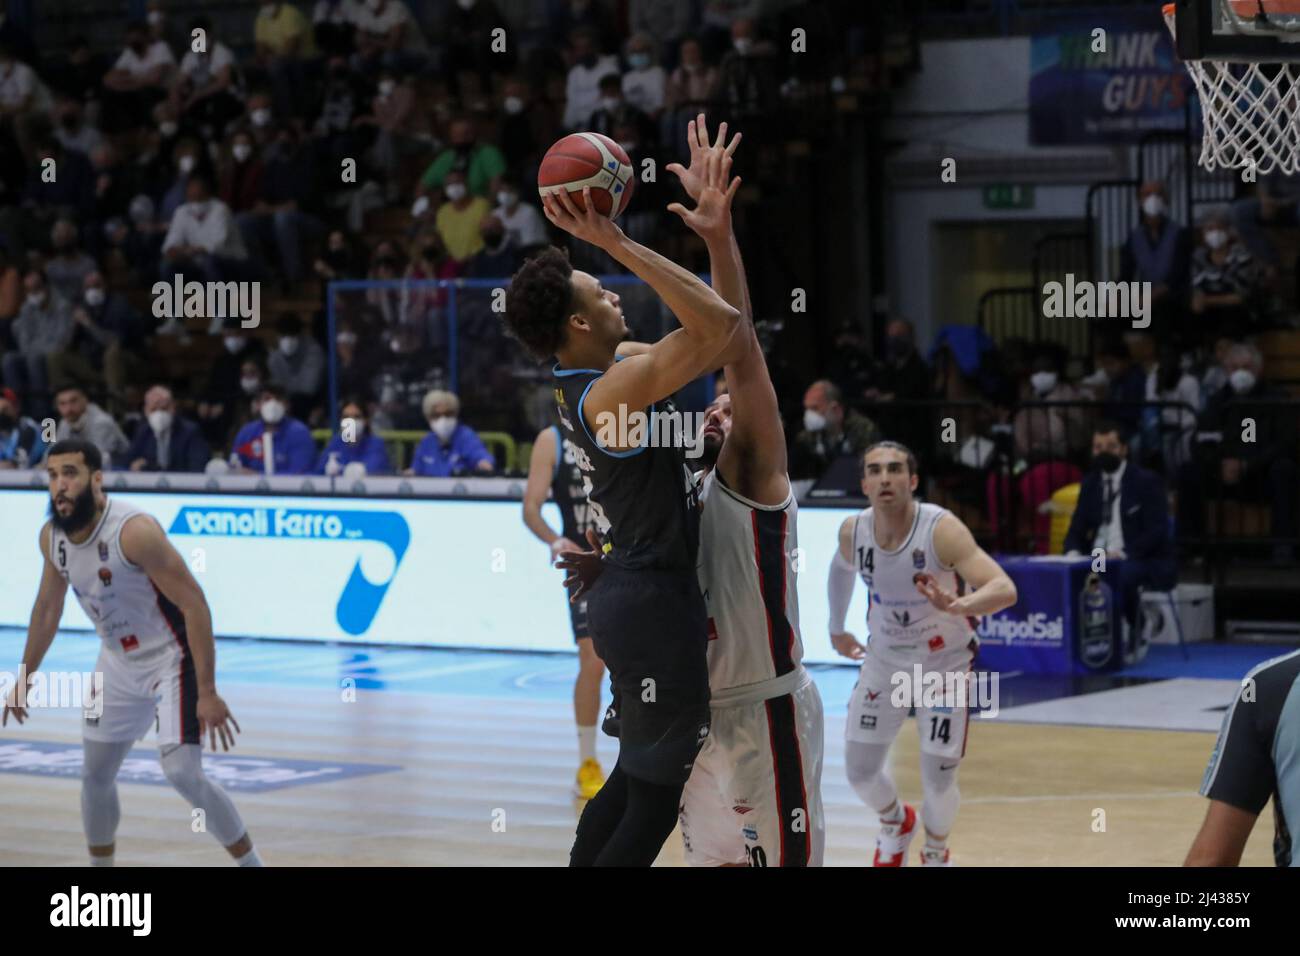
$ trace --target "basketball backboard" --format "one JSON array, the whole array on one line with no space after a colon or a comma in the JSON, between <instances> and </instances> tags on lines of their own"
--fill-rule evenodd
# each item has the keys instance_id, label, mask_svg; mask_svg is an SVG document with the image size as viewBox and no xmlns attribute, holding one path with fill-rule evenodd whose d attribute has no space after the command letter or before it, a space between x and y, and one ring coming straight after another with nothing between
<instances>
[{"instance_id":1,"label":"basketball backboard","mask_svg":"<svg viewBox=\"0 0 1300 956\"><path fill-rule=\"evenodd\" d=\"M1175 0L1176 47L1179 58L1185 61L1205 59L1250 62L1280 62L1300 60L1300 0Z\"/></svg>"}]
</instances>

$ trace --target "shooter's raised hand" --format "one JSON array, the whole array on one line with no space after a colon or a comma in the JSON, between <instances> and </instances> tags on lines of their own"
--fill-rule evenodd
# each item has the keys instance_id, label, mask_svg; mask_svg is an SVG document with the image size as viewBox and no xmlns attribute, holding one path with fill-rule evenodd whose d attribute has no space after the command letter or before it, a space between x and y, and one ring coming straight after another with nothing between
<instances>
[{"instance_id":1,"label":"shooter's raised hand","mask_svg":"<svg viewBox=\"0 0 1300 956\"><path fill-rule=\"evenodd\" d=\"M589 242L603 249L608 249L623 233L611 219L595 210L590 187L583 187L582 195L585 208L580 210L566 189L558 188L543 195L542 200L545 213L550 222L578 238Z\"/></svg>"}]
</instances>

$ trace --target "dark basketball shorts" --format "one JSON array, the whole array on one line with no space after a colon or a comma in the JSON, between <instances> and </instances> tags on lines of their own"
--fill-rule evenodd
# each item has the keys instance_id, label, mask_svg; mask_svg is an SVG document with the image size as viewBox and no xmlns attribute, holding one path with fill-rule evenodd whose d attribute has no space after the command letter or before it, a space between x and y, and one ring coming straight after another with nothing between
<instances>
[{"instance_id":1,"label":"dark basketball shorts","mask_svg":"<svg viewBox=\"0 0 1300 956\"><path fill-rule=\"evenodd\" d=\"M694 571L682 572L648 569L632 571L607 566L588 597L588 617L594 648L609 670L613 701L605 716L604 732L620 739L619 763L630 776L665 785L684 784L709 733L710 719L707 653L707 616Z\"/></svg>"},{"instance_id":2,"label":"dark basketball shorts","mask_svg":"<svg viewBox=\"0 0 1300 956\"><path fill-rule=\"evenodd\" d=\"M575 642L591 637L588 620L587 598L575 602L569 601L569 609L573 634ZM566 589L566 598L568 593Z\"/></svg>"}]
</instances>

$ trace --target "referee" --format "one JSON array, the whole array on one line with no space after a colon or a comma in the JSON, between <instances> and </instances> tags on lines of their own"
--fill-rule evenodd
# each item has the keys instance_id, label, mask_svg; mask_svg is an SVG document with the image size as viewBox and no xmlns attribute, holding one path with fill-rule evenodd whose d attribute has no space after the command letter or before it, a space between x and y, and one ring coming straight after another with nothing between
<instances>
[{"instance_id":1,"label":"referee","mask_svg":"<svg viewBox=\"0 0 1300 956\"><path fill-rule=\"evenodd\" d=\"M1199 793L1211 799L1206 817L1185 861L1185 866L1237 866L1257 817L1272 796L1274 807L1274 854L1276 866L1300 866L1300 857L1292 850L1292 829L1300 819L1300 651L1259 664L1247 676L1226 715Z\"/></svg>"}]
</instances>

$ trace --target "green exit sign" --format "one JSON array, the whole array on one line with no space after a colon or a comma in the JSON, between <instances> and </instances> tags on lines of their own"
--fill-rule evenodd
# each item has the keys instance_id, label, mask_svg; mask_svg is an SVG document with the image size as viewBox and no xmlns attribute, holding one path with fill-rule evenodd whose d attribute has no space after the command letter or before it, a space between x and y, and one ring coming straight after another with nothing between
<instances>
[{"instance_id":1,"label":"green exit sign","mask_svg":"<svg viewBox=\"0 0 1300 956\"><path fill-rule=\"evenodd\" d=\"M1034 207L1034 186L1025 184L994 184L985 186L983 190L983 202L985 207L989 209L1030 209Z\"/></svg>"}]
</instances>

